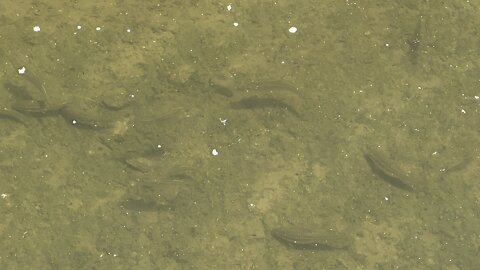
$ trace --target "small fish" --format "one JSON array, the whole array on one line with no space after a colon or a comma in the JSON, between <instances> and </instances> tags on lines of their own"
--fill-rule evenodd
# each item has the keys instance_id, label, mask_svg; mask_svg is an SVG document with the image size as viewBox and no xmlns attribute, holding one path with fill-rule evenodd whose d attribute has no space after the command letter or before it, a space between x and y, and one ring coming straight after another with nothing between
<instances>
[{"instance_id":1,"label":"small fish","mask_svg":"<svg viewBox=\"0 0 480 270\"><path fill-rule=\"evenodd\" d=\"M406 40L406 44L408 45L408 54L410 61L415 66L418 62L424 40L423 39L422 34L425 30L425 19L421 16L420 16L417 21L416 27L415 28L412 34L409 39Z\"/></svg>"},{"instance_id":2,"label":"small fish","mask_svg":"<svg viewBox=\"0 0 480 270\"><path fill-rule=\"evenodd\" d=\"M259 109L274 108L286 110L298 117L300 117L299 113L291 106L284 101L273 98L252 96L253 97L248 97L240 100L236 102L231 102L231 108L236 109Z\"/></svg>"},{"instance_id":3,"label":"small fish","mask_svg":"<svg viewBox=\"0 0 480 270\"><path fill-rule=\"evenodd\" d=\"M272 230L271 235L277 240L286 246L294 249L305 250L324 250L345 249L352 244L348 237L333 231L327 230L318 230L307 227L299 226L291 226L289 227L280 227Z\"/></svg>"},{"instance_id":4,"label":"small fish","mask_svg":"<svg viewBox=\"0 0 480 270\"><path fill-rule=\"evenodd\" d=\"M106 113L103 113L97 110L97 104L88 104L84 102L76 100L75 102L71 102L65 106L60 109L60 113L63 118L69 122L72 123L78 127L88 129L101 129L109 127L113 122Z\"/></svg>"},{"instance_id":5,"label":"small fish","mask_svg":"<svg viewBox=\"0 0 480 270\"><path fill-rule=\"evenodd\" d=\"M55 103L57 104L50 103L44 100L35 100L31 99L33 100L19 100L15 101L12 105L12 108L16 110L17 111L24 113L37 114L43 114L54 113L58 112L65 107L66 103Z\"/></svg>"},{"instance_id":6,"label":"small fish","mask_svg":"<svg viewBox=\"0 0 480 270\"><path fill-rule=\"evenodd\" d=\"M144 157L137 157L133 158L129 158L125 160L125 163L130 167L135 170L145 173L152 171L155 166L155 163L151 160Z\"/></svg>"},{"instance_id":7,"label":"small fish","mask_svg":"<svg viewBox=\"0 0 480 270\"><path fill-rule=\"evenodd\" d=\"M364 157L371 169L374 174L379 178L390 184L395 187L403 189L410 192L414 191L413 187L404 182L401 178L400 174L386 165L373 155L368 153L364 155Z\"/></svg>"},{"instance_id":8,"label":"small fish","mask_svg":"<svg viewBox=\"0 0 480 270\"><path fill-rule=\"evenodd\" d=\"M123 209L131 211L146 212L163 211L172 209L172 205L170 205L165 202L159 202L155 200L151 199L139 198L129 198L120 203L120 205Z\"/></svg>"},{"instance_id":9,"label":"small fish","mask_svg":"<svg viewBox=\"0 0 480 270\"><path fill-rule=\"evenodd\" d=\"M449 173L457 172L462 170L468 167L474 159L473 156L469 156L467 157L466 157L462 160L451 166L444 169L444 172L448 174Z\"/></svg>"},{"instance_id":10,"label":"small fish","mask_svg":"<svg viewBox=\"0 0 480 270\"><path fill-rule=\"evenodd\" d=\"M10 110L6 108L2 108L4 109L0 109L0 118L3 118L10 119L22 124L27 125L27 121L26 117L22 114L14 110Z\"/></svg>"}]
</instances>

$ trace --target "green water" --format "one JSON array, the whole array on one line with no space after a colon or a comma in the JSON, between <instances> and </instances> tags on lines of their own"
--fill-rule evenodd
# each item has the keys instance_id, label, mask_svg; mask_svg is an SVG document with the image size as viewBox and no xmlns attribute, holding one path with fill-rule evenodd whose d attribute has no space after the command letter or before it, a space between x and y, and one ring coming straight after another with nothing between
<instances>
[{"instance_id":1,"label":"green water","mask_svg":"<svg viewBox=\"0 0 480 270\"><path fill-rule=\"evenodd\" d=\"M45 1L21 2L9 0L0 2L0 243L0 269L476 269L479 263L478 250L480 246L480 150L479 3L475 1L233 1ZM374 172L363 156L375 155ZM405 190L392 184L389 178L410 188ZM319 244L342 248L314 248ZM274 238L271 231L283 232ZM24 66L26 74L17 73Z\"/></svg>"}]
</instances>

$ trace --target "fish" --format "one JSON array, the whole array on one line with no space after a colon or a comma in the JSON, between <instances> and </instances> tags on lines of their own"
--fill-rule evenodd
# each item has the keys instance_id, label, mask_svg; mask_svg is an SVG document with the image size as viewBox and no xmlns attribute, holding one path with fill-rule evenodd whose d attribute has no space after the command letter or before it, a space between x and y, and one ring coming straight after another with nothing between
<instances>
[{"instance_id":1,"label":"fish","mask_svg":"<svg viewBox=\"0 0 480 270\"><path fill-rule=\"evenodd\" d=\"M374 174L377 177L393 186L410 192L414 191L414 188L403 180L401 174L396 171L388 166L379 159L372 154L366 153L364 157L367 163Z\"/></svg>"},{"instance_id":2,"label":"fish","mask_svg":"<svg viewBox=\"0 0 480 270\"><path fill-rule=\"evenodd\" d=\"M259 109L274 108L286 110L298 117L301 115L291 106L285 102L281 100L273 98L267 97L261 97L253 96L251 97L247 97L235 102L231 102L231 108L236 109Z\"/></svg>"},{"instance_id":3,"label":"fish","mask_svg":"<svg viewBox=\"0 0 480 270\"><path fill-rule=\"evenodd\" d=\"M6 109L8 108L2 108L4 109L0 109L0 118L3 118L10 119L22 124L27 125L27 121L26 117L22 114L14 110Z\"/></svg>"},{"instance_id":4,"label":"fish","mask_svg":"<svg viewBox=\"0 0 480 270\"><path fill-rule=\"evenodd\" d=\"M279 227L272 230L271 233L274 239L275 239L287 247L300 250L326 250L345 249L352 245L350 240L346 235L330 230L322 230L304 226L288 226L284 227Z\"/></svg>"},{"instance_id":5,"label":"fish","mask_svg":"<svg viewBox=\"0 0 480 270\"><path fill-rule=\"evenodd\" d=\"M31 99L33 100L19 100L15 101L12 105L12 108L16 110L17 111L24 113L37 114L41 114L56 113L58 112L66 106L66 103L50 103L44 100L35 100Z\"/></svg>"},{"instance_id":6,"label":"fish","mask_svg":"<svg viewBox=\"0 0 480 270\"><path fill-rule=\"evenodd\" d=\"M413 65L417 64L420 53L422 41L422 28L423 22L422 17L421 15L417 22L417 24L412 35L406 42L408 46L408 54L410 61Z\"/></svg>"}]
</instances>

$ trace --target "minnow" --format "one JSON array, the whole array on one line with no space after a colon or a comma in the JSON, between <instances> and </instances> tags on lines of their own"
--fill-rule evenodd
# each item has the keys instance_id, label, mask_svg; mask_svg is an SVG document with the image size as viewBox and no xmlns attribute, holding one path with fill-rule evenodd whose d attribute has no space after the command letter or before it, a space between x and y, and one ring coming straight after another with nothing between
<instances>
[{"instance_id":1,"label":"minnow","mask_svg":"<svg viewBox=\"0 0 480 270\"><path fill-rule=\"evenodd\" d=\"M413 187L404 182L401 178L398 173L393 170L388 168L385 164L371 154L367 153L364 157L371 169L374 174L381 179L395 187L403 189L410 192L414 191Z\"/></svg>"}]
</instances>

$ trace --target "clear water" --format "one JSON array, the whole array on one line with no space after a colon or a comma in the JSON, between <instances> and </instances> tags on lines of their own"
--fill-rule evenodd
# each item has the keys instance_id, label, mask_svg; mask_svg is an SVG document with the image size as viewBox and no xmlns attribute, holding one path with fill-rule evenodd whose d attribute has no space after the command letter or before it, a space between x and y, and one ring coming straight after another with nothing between
<instances>
[{"instance_id":1,"label":"clear water","mask_svg":"<svg viewBox=\"0 0 480 270\"><path fill-rule=\"evenodd\" d=\"M205 1L47 1L33 2L1 1L0 8L1 107L0 118L0 265L2 269L474 269L478 265L480 192L479 177L480 86L478 51L478 3L471 1L438 2L434 1L301 1L241 1L227 2ZM413 188L404 190L384 178L389 174ZM310 244L329 240L334 248L316 248ZM363 156L374 156L379 168L371 168ZM310 245L307 249L292 242ZM24 66L26 74L17 73Z\"/></svg>"}]
</instances>

